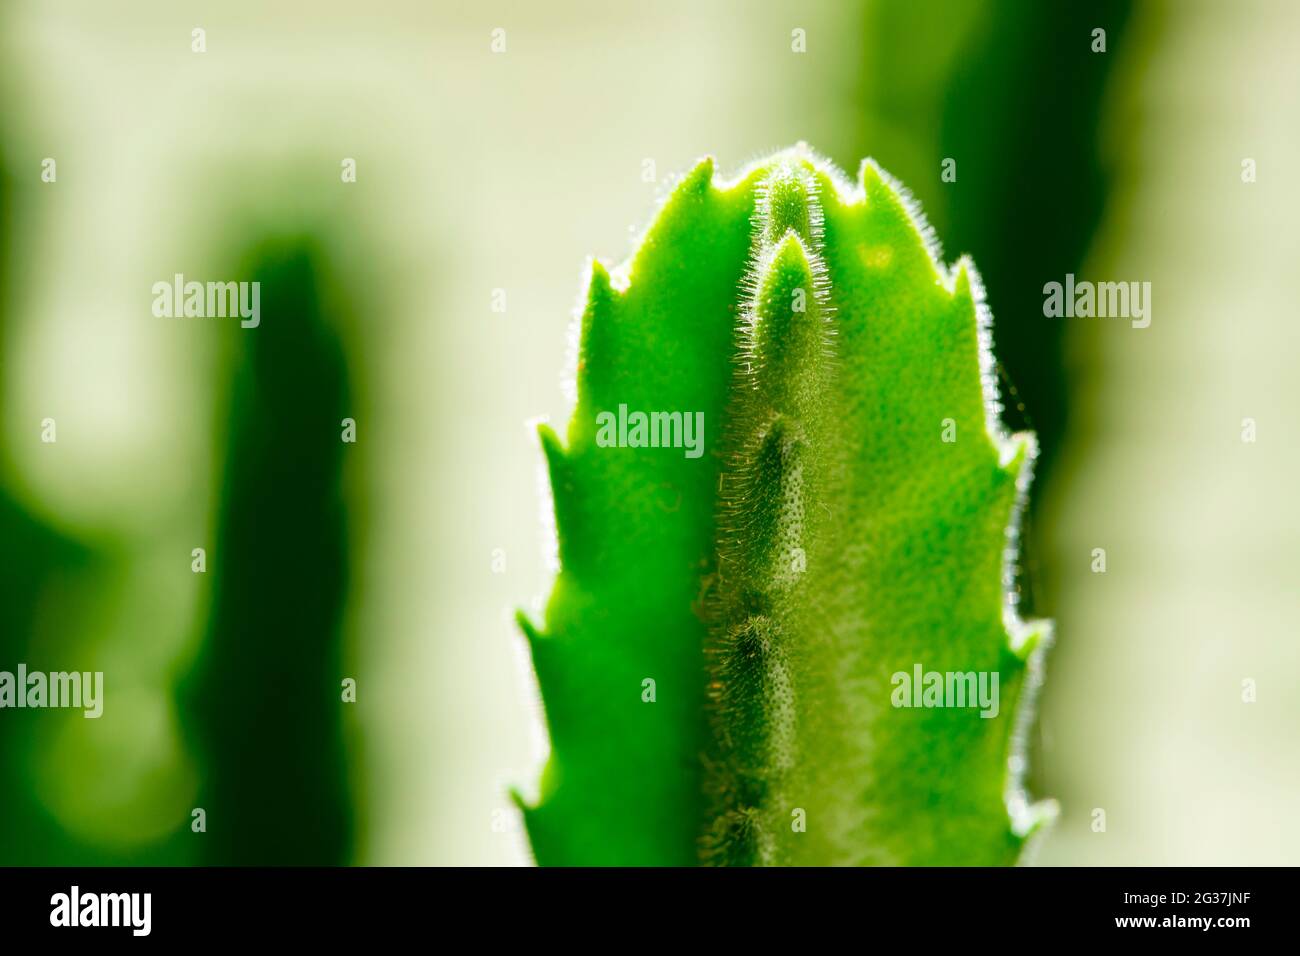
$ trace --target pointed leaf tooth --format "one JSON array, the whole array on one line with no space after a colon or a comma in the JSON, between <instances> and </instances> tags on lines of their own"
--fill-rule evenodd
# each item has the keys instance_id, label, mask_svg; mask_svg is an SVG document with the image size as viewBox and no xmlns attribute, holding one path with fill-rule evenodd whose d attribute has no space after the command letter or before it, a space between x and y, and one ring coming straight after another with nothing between
<instances>
[{"instance_id":1,"label":"pointed leaf tooth","mask_svg":"<svg viewBox=\"0 0 1300 956\"><path fill-rule=\"evenodd\" d=\"M1028 485L1032 477L1032 468L1037 456L1037 439L1031 432L1017 432L1007 435L994 433L993 437L998 448L999 466L1006 475L1014 479L1022 492L1027 491Z\"/></svg>"},{"instance_id":2,"label":"pointed leaf tooth","mask_svg":"<svg viewBox=\"0 0 1300 956\"><path fill-rule=\"evenodd\" d=\"M548 462L552 463L564 461L567 456L560 438L549 423L542 422L537 425L537 433Z\"/></svg>"},{"instance_id":3,"label":"pointed leaf tooth","mask_svg":"<svg viewBox=\"0 0 1300 956\"><path fill-rule=\"evenodd\" d=\"M570 463L569 455L565 450L559 437L548 423L538 423L537 432L547 466L553 494L562 491L567 491L570 486L568 470Z\"/></svg>"},{"instance_id":4,"label":"pointed leaf tooth","mask_svg":"<svg viewBox=\"0 0 1300 956\"><path fill-rule=\"evenodd\" d=\"M863 158L859 168L858 181L869 206L873 194L877 194L883 183L882 171L873 158Z\"/></svg>"},{"instance_id":5,"label":"pointed leaf tooth","mask_svg":"<svg viewBox=\"0 0 1300 956\"><path fill-rule=\"evenodd\" d=\"M530 647L541 641L546 639L544 634L532 621L526 612L521 609L517 609L514 618Z\"/></svg>"},{"instance_id":6,"label":"pointed leaf tooth","mask_svg":"<svg viewBox=\"0 0 1300 956\"><path fill-rule=\"evenodd\" d=\"M584 408L594 401L594 397L607 389L608 368L617 361L622 336L618 326L617 313L622 294L613 287L609 271L599 259L592 257L589 262L584 295L580 305L579 339L576 345L577 352L576 373L578 406ZM585 428L574 429L571 421L568 437L570 442L580 442L589 436Z\"/></svg>"},{"instance_id":7,"label":"pointed leaf tooth","mask_svg":"<svg viewBox=\"0 0 1300 956\"><path fill-rule=\"evenodd\" d=\"M529 800L517 786L509 786L507 792L508 798L515 807L524 814L535 808L535 803Z\"/></svg>"},{"instance_id":8,"label":"pointed leaf tooth","mask_svg":"<svg viewBox=\"0 0 1300 956\"><path fill-rule=\"evenodd\" d=\"M872 273L898 276L900 280L942 285L941 252L936 234L925 218L918 204L901 184L885 173L872 160L865 160L860 173L865 198L869 239L861 244L858 254L862 263Z\"/></svg>"},{"instance_id":9,"label":"pointed leaf tooth","mask_svg":"<svg viewBox=\"0 0 1300 956\"><path fill-rule=\"evenodd\" d=\"M572 556L573 548L572 536L580 526L578 492L573 480L571 459L564 449L558 436L548 423L539 423L537 430L545 459L555 522L555 533L561 567L565 567Z\"/></svg>"},{"instance_id":10,"label":"pointed leaf tooth","mask_svg":"<svg viewBox=\"0 0 1300 956\"><path fill-rule=\"evenodd\" d=\"M674 194L683 193L702 193L711 187L715 171L715 161L713 156L707 155L699 160L683 178L674 190Z\"/></svg>"},{"instance_id":11,"label":"pointed leaf tooth","mask_svg":"<svg viewBox=\"0 0 1300 956\"><path fill-rule=\"evenodd\" d=\"M971 307L977 309L984 301L984 287L978 271L972 259L967 255L963 254L954 265L952 271L953 276L952 289L953 297L970 303Z\"/></svg>"},{"instance_id":12,"label":"pointed leaf tooth","mask_svg":"<svg viewBox=\"0 0 1300 956\"><path fill-rule=\"evenodd\" d=\"M1033 656L1049 647L1053 638L1053 629L1052 622L1047 620L1033 620L1031 621L1014 621L1008 628L1007 649L1014 658L1023 664L1028 662Z\"/></svg>"},{"instance_id":13,"label":"pointed leaf tooth","mask_svg":"<svg viewBox=\"0 0 1300 956\"><path fill-rule=\"evenodd\" d=\"M1009 808L1011 816L1011 835L1023 843L1028 843L1054 825L1059 816L1059 803L1055 800L1047 799L1029 803L1022 799L1013 802Z\"/></svg>"},{"instance_id":14,"label":"pointed leaf tooth","mask_svg":"<svg viewBox=\"0 0 1300 956\"><path fill-rule=\"evenodd\" d=\"M597 257L592 257L589 261L589 277L586 289L586 310L591 310L595 306L614 301L618 294L613 288L609 271L605 265Z\"/></svg>"}]
</instances>

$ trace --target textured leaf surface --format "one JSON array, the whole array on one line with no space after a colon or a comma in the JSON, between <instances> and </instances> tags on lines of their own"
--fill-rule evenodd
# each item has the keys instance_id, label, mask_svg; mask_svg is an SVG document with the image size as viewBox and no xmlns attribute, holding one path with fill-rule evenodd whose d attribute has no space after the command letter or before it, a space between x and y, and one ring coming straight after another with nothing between
<instances>
[{"instance_id":1,"label":"textured leaf surface","mask_svg":"<svg viewBox=\"0 0 1300 956\"><path fill-rule=\"evenodd\" d=\"M577 406L564 447L545 430L562 566L541 633L526 622L553 745L538 802L524 810L535 855L541 864L988 864L1013 862L1042 812L1027 807L1020 789L1019 703L1043 650L1045 629L1020 623L1011 604L1015 521L1034 452L1030 437L1002 435L989 368L979 284L969 263L943 271L903 196L869 161L856 188L801 146L756 165L731 185L714 182L711 161L700 164L672 194L619 284L596 263L581 328ZM598 441L598 415L629 411L704 413L704 454L693 459L679 447L609 447ZM922 671L997 675L998 715L986 718L974 707L896 707L894 674Z\"/></svg>"}]
</instances>

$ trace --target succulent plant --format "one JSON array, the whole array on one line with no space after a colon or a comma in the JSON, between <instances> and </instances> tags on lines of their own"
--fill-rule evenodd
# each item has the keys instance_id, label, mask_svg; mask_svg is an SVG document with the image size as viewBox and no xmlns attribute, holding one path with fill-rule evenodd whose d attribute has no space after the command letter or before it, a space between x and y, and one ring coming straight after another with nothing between
<instances>
[{"instance_id":1,"label":"succulent plant","mask_svg":"<svg viewBox=\"0 0 1300 956\"><path fill-rule=\"evenodd\" d=\"M721 182L705 158L677 184L626 267L612 273L593 260L581 319L576 408L564 443L544 425L540 433L551 479L561 568L540 629L521 615L542 694L552 747L536 803L519 799L536 860L542 865L1002 864L1016 862L1027 839L1054 811L1052 803L1030 804L1022 786L1025 732L1050 628L1019 620L1016 604L1017 522L1036 450L1032 436L1004 432L990 352L990 319L973 264L944 268L934 239L904 190L868 159L856 184L800 144Z\"/></svg>"}]
</instances>

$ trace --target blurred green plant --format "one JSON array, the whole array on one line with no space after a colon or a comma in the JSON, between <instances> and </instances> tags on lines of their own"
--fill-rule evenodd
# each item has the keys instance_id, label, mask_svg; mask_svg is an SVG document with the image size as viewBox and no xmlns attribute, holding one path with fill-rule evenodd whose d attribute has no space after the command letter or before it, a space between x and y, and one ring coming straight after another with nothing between
<instances>
[{"instance_id":1,"label":"blurred green plant","mask_svg":"<svg viewBox=\"0 0 1300 956\"><path fill-rule=\"evenodd\" d=\"M348 791L343 717L342 614L347 584L347 521L342 485L345 446L342 420L352 414L347 370L337 331L352 309L332 282L323 248L307 235L270 236L252 248L239 275L260 284L262 321L256 329L236 331L227 418L226 456L215 539L209 552L213 594L207 634L192 673L181 684L181 711L201 767L199 804L207 815L201 862L219 865L325 865L346 863L352 854L353 820Z\"/></svg>"},{"instance_id":2,"label":"blurred green plant","mask_svg":"<svg viewBox=\"0 0 1300 956\"><path fill-rule=\"evenodd\" d=\"M619 284L594 262L581 327L577 405L564 446L545 426L540 432L550 471L562 567L540 632L523 616L553 743L537 804L523 806L534 853L541 864L1006 864L1052 809L1027 804L1021 785L1021 735L1048 628L1019 621L1010 584L1018 512L1035 449L1031 435L1007 436L1001 429L979 281L967 260L950 272L934 260L925 226L874 163L864 163L857 187L801 146L752 167L734 185L715 184L711 159L700 163L672 193ZM921 673L968 674L992 687L991 707L980 709L899 687ZM706 455L702 450L705 423L716 436Z\"/></svg>"},{"instance_id":3,"label":"blurred green plant","mask_svg":"<svg viewBox=\"0 0 1300 956\"><path fill-rule=\"evenodd\" d=\"M181 683L182 713L204 780L198 803L207 813L209 834L192 835L186 819L171 836L148 844L100 844L70 832L34 787L35 748L50 737L50 722L85 719L77 712L6 710L0 734L0 865L343 863L351 856L352 821L346 785L341 713L341 612L346 584L346 536L341 491L341 419L349 413L348 382L334 323L351 312L329 280L323 252L310 238L295 236L264 241L248 252L239 274L261 283L264 322L257 330L238 331L228 365L234 378L218 441L227 442L216 546L209 549L214 594L196 667ZM7 573L0 577L0 668L24 662L33 670L63 670L81 657L96 594L116 586L108 542L74 541L30 513L0 480L0 552ZM0 341L11 296L9 239L14 209L10 179L0 176Z\"/></svg>"},{"instance_id":4,"label":"blurred green plant","mask_svg":"<svg viewBox=\"0 0 1300 956\"><path fill-rule=\"evenodd\" d=\"M32 514L8 486L10 467L4 449L0 446L0 568L0 669L13 670L20 661L36 672L68 669L67 652L72 645L83 608L69 582L86 580L102 570L102 561L88 544L72 540ZM31 782L37 724L41 721L83 719L79 712L7 709L0 721L0 865L105 864L121 860L116 854L94 851L66 833L33 792ZM16 294L11 282L16 211L15 187L4 159L0 154L0 353L8 346L8 315ZM0 381L0 402L6 393Z\"/></svg>"}]
</instances>

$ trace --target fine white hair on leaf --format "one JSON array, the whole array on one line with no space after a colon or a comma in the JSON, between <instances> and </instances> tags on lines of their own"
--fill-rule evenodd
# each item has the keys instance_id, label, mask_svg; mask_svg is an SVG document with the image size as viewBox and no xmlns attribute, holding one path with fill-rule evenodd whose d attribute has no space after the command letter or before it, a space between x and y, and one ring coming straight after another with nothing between
<instances>
[{"instance_id":1,"label":"fine white hair on leaf","mask_svg":"<svg viewBox=\"0 0 1300 956\"><path fill-rule=\"evenodd\" d=\"M559 573L560 567L558 532L555 513L555 502L546 458L544 456L536 463L535 479L537 484L540 509L539 520L539 543L541 550L542 567L547 574L553 576ZM525 422L531 435L536 435L540 426L548 423L547 416L538 416Z\"/></svg>"}]
</instances>

